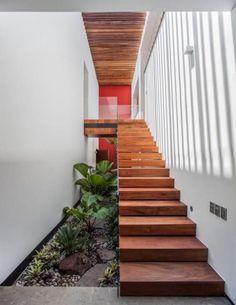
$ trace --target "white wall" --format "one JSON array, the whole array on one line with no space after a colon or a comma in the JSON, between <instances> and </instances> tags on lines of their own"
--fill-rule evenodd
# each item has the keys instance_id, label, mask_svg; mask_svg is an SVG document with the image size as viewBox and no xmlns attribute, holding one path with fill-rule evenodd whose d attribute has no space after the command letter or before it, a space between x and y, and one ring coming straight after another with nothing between
<instances>
[{"instance_id":1,"label":"white wall","mask_svg":"<svg viewBox=\"0 0 236 305\"><path fill-rule=\"evenodd\" d=\"M145 96L145 83L144 74L147 63L152 49L163 14L160 10L159 12L147 12L144 29L137 59L131 87L132 87L132 117L143 118L145 111L145 102L144 104ZM136 91L137 87L139 91L139 103L137 108L136 94L137 95ZM135 115L138 109L138 114L136 117Z\"/></svg>"},{"instance_id":2,"label":"white wall","mask_svg":"<svg viewBox=\"0 0 236 305\"><path fill-rule=\"evenodd\" d=\"M145 103L146 110L145 117L159 146L176 181L176 187L180 189L182 200L194 209L188 214L197 224L197 235L209 248L209 262L226 282L226 292L232 300L236 302L236 201L236 122L235 118L236 110L236 78L235 55L230 12L218 13L186 13L167 13L164 18L147 67L145 75L146 94ZM224 221L209 212L209 206L210 200L228 209L228 220ZM187 46L193 47L194 53L190 55L184 55Z\"/></svg>"},{"instance_id":3,"label":"white wall","mask_svg":"<svg viewBox=\"0 0 236 305\"><path fill-rule=\"evenodd\" d=\"M72 167L75 162L86 162L87 158L94 162L94 154L89 150L88 146L96 147L96 141L87 141L83 134L83 70L85 61L88 69L89 77L89 114L91 118L97 116L98 107L98 86L94 68L82 20L81 13L0 13L0 20L0 136L0 274L0 282L4 280L14 269L60 220L64 206L73 204L78 198L73 185L73 172Z\"/></svg>"},{"instance_id":4,"label":"white wall","mask_svg":"<svg viewBox=\"0 0 236 305\"><path fill-rule=\"evenodd\" d=\"M235 50L236 48L236 2L235 5L231 13L232 25L233 29L234 41ZM236 54L235 52L235 56L236 58Z\"/></svg>"},{"instance_id":5,"label":"white wall","mask_svg":"<svg viewBox=\"0 0 236 305\"><path fill-rule=\"evenodd\" d=\"M0 11L23 11L21 12L30 11L28 12L36 11L63 11L70 12L74 11L93 12L111 12L134 11L138 12L147 11L204 11L218 10L220 11L231 10L236 0L180 0L176 1L170 0L142 0L128 1L94 0L54 0L42 0L38 1L26 0L0 0Z\"/></svg>"}]
</instances>

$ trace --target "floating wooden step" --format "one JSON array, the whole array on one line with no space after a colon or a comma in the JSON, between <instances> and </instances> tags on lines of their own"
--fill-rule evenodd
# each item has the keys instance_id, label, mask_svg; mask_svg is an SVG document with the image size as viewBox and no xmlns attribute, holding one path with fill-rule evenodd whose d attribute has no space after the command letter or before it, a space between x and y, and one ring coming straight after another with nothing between
<instances>
[{"instance_id":1,"label":"floating wooden step","mask_svg":"<svg viewBox=\"0 0 236 305\"><path fill-rule=\"evenodd\" d=\"M122 137L128 136L131 137L131 136L135 136L137 135L137 131L127 130L129 131L119 131L117 132L117 136ZM149 130L140 130L142 131L138 131L138 135L142 137L149 136L151 136L151 134Z\"/></svg>"},{"instance_id":2,"label":"floating wooden step","mask_svg":"<svg viewBox=\"0 0 236 305\"><path fill-rule=\"evenodd\" d=\"M151 236L156 235L170 236L168 235L180 236L178 235L187 236L194 236L196 233L196 224L186 217L171 217L159 216L155 217L151 216L142 216L138 217L134 216L120 216L119 221L119 229L120 235L133 235L138 236L147 235Z\"/></svg>"},{"instance_id":3,"label":"floating wooden step","mask_svg":"<svg viewBox=\"0 0 236 305\"><path fill-rule=\"evenodd\" d=\"M139 124L141 125L131 126L132 125L123 126L119 126L119 131L126 131L137 130L135 131L140 130L138 131L150 130L146 127L148 126L143 125Z\"/></svg>"},{"instance_id":4,"label":"floating wooden step","mask_svg":"<svg viewBox=\"0 0 236 305\"><path fill-rule=\"evenodd\" d=\"M149 167L151 168L119 168L119 177L168 177L169 175L169 169L167 168L153 168Z\"/></svg>"},{"instance_id":5,"label":"floating wooden step","mask_svg":"<svg viewBox=\"0 0 236 305\"><path fill-rule=\"evenodd\" d=\"M144 119L120 119L118 120L119 126L125 126L130 125L135 126L133 125L145 124L146 126L146 123Z\"/></svg>"},{"instance_id":6,"label":"floating wooden step","mask_svg":"<svg viewBox=\"0 0 236 305\"><path fill-rule=\"evenodd\" d=\"M197 238L193 237L185 236L169 236L165 237L161 236L121 236L119 241L120 249L120 262L126 262L130 261L137 262L143 261L150 262L156 261L157 262L165 262L192 261L201 262L207 261L208 255L208 250L206 246L200 242Z\"/></svg>"},{"instance_id":7,"label":"floating wooden step","mask_svg":"<svg viewBox=\"0 0 236 305\"><path fill-rule=\"evenodd\" d=\"M119 152L117 153L128 152L158 152L158 147L154 145L124 145L120 146L118 145L117 151Z\"/></svg>"},{"instance_id":8,"label":"floating wooden step","mask_svg":"<svg viewBox=\"0 0 236 305\"><path fill-rule=\"evenodd\" d=\"M119 187L123 188L127 187L132 188L151 188L155 187L160 188L158 187L165 188L173 188L174 186L174 179L169 177L120 177L119 180Z\"/></svg>"},{"instance_id":9,"label":"floating wooden step","mask_svg":"<svg viewBox=\"0 0 236 305\"><path fill-rule=\"evenodd\" d=\"M151 160L149 159L156 160L160 160L162 158L162 154L158 153L119 153L119 160L131 160L135 159L142 160Z\"/></svg>"},{"instance_id":10,"label":"floating wooden step","mask_svg":"<svg viewBox=\"0 0 236 305\"><path fill-rule=\"evenodd\" d=\"M177 201L120 201L119 204L119 215L124 216L186 216L187 214L187 206L181 202Z\"/></svg>"},{"instance_id":11,"label":"floating wooden step","mask_svg":"<svg viewBox=\"0 0 236 305\"><path fill-rule=\"evenodd\" d=\"M221 278L207 263L201 262L122 262L120 265L120 292L121 296L203 296L224 296L224 282Z\"/></svg>"},{"instance_id":12,"label":"floating wooden step","mask_svg":"<svg viewBox=\"0 0 236 305\"><path fill-rule=\"evenodd\" d=\"M142 167L149 166L153 167L164 168L165 166L165 161L163 160L120 160L119 162L119 166L123 168L129 167L127 168L134 167Z\"/></svg>"},{"instance_id":13,"label":"floating wooden step","mask_svg":"<svg viewBox=\"0 0 236 305\"><path fill-rule=\"evenodd\" d=\"M119 196L120 200L180 200L180 191L174 188L119 188Z\"/></svg>"},{"instance_id":14,"label":"floating wooden step","mask_svg":"<svg viewBox=\"0 0 236 305\"><path fill-rule=\"evenodd\" d=\"M133 141L119 140L118 143L118 149L126 146L132 146L136 148L143 147L143 146L146 147L156 147L156 143L152 140L140 141Z\"/></svg>"},{"instance_id":15,"label":"floating wooden step","mask_svg":"<svg viewBox=\"0 0 236 305\"><path fill-rule=\"evenodd\" d=\"M148 137L132 138L134 137L126 137L128 138L123 138L123 139L118 141L118 146L128 145L143 146L141 145L150 146L156 145L152 138Z\"/></svg>"}]
</instances>

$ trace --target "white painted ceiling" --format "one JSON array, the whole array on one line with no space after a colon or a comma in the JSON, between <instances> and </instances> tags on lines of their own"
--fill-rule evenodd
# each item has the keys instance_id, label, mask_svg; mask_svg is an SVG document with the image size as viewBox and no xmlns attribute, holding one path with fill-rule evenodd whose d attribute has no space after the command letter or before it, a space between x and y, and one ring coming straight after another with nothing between
<instances>
[{"instance_id":1,"label":"white painted ceiling","mask_svg":"<svg viewBox=\"0 0 236 305\"><path fill-rule=\"evenodd\" d=\"M230 10L236 5L236 0L0 0L0 11L42 11L67 12L80 11L87 12L126 11L199 11L213 11Z\"/></svg>"}]
</instances>

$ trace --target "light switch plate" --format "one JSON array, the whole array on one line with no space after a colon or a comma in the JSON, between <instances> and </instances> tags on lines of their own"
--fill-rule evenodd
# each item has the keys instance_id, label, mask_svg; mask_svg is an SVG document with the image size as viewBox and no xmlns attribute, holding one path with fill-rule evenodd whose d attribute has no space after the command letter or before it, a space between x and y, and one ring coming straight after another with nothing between
<instances>
[{"instance_id":1,"label":"light switch plate","mask_svg":"<svg viewBox=\"0 0 236 305\"><path fill-rule=\"evenodd\" d=\"M212 202L210 202L210 212L214 214L215 214L215 204Z\"/></svg>"},{"instance_id":2,"label":"light switch plate","mask_svg":"<svg viewBox=\"0 0 236 305\"><path fill-rule=\"evenodd\" d=\"M219 205L215 204L215 215L219 217L221 217L221 207Z\"/></svg>"},{"instance_id":3,"label":"light switch plate","mask_svg":"<svg viewBox=\"0 0 236 305\"><path fill-rule=\"evenodd\" d=\"M227 221L227 209L223 207L221 207L221 218L226 221Z\"/></svg>"}]
</instances>

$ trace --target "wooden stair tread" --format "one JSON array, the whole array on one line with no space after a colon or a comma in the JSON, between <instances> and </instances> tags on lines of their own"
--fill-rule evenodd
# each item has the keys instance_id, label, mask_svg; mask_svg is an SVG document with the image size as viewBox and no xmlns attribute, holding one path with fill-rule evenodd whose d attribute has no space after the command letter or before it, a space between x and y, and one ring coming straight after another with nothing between
<instances>
[{"instance_id":1,"label":"wooden stair tread","mask_svg":"<svg viewBox=\"0 0 236 305\"><path fill-rule=\"evenodd\" d=\"M201 262L144 262L140 263L134 262L120 262L120 282L143 282L147 283L156 282L199 282L205 283L210 282L223 282L222 278L215 272L209 264Z\"/></svg>"},{"instance_id":2,"label":"wooden stair tread","mask_svg":"<svg viewBox=\"0 0 236 305\"><path fill-rule=\"evenodd\" d=\"M154 167L142 168L133 167L131 168L119 168L119 177L138 177L136 176L145 177L168 177L169 175L169 169L167 168L158 168Z\"/></svg>"},{"instance_id":3,"label":"wooden stair tread","mask_svg":"<svg viewBox=\"0 0 236 305\"><path fill-rule=\"evenodd\" d=\"M161 154L156 152L152 153L147 153L143 152L145 153L120 153L118 157L120 161L121 160L157 160L161 159L162 155Z\"/></svg>"},{"instance_id":4,"label":"wooden stair tread","mask_svg":"<svg viewBox=\"0 0 236 305\"><path fill-rule=\"evenodd\" d=\"M203 296L224 296L224 282L220 276L205 262L120 262L120 292L121 296Z\"/></svg>"},{"instance_id":5,"label":"wooden stair tread","mask_svg":"<svg viewBox=\"0 0 236 305\"><path fill-rule=\"evenodd\" d=\"M174 179L169 177L120 177L119 180L119 186L123 188L131 187L136 188L143 188L158 187L158 188L162 187L169 188L173 188L174 186Z\"/></svg>"},{"instance_id":6,"label":"wooden stair tread","mask_svg":"<svg viewBox=\"0 0 236 305\"><path fill-rule=\"evenodd\" d=\"M128 226L139 225L145 226L156 225L160 226L163 225L183 225L181 224L187 225L191 225L195 224L193 221L186 217L182 216L171 217L161 216L120 216L119 219L119 223L121 226L124 225L130 225Z\"/></svg>"},{"instance_id":7,"label":"wooden stair tread","mask_svg":"<svg viewBox=\"0 0 236 305\"><path fill-rule=\"evenodd\" d=\"M155 166L133 166L132 169L135 170L135 169L140 170L150 170L151 173L152 169L155 173L155 170L159 170L157 169L163 170L163 168L159 167L159 168ZM123 169L127 170L127 168L120 167L119 170L123 170ZM165 168L164 169L164 170L169 171L169 169Z\"/></svg>"},{"instance_id":8,"label":"wooden stair tread","mask_svg":"<svg viewBox=\"0 0 236 305\"><path fill-rule=\"evenodd\" d=\"M163 160L155 160L151 159L153 160L119 160L119 163L122 168L133 168L151 166L156 166L158 168L165 168L165 161Z\"/></svg>"},{"instance_id":9,"label":"wooden stair tread","mask_svg":"<svg viewBox=\"0 0 236 305\"><path fill-rule=\"evenodd\" d=\"M119 188L119 192L127 192L125 193L134 192L140 193L145 192L157 192L155 191L162 192L175 192L180 191L174 188L158 188L154 187L150 188L142 188L144 187L137 188L131 187L133 188Z\"/></svg>"},{"instance_id":10,"label":"wooden stair tread","mask_svg":"<svg viewBox=\"0 0 236 305\"><path fill-rule=\"evenodd\" d=\"M191 262L206 262L208 258L208 250L206 246L201 243L196 237L182 236L131 236L120 236L119 240L120 250L120 261L123 262Z\"/></svg>"},{"instance_id":11,"label":"wooden stair tread","mask_svg":"<svg viewBox=\"0 0 236 305\"><path fill-rule=\"evenodd\" d=\"M120 249L132 249L143 250L148 249L152 250L159 249L186 249L184 250L193 249L206 249L208 248L195 237L181 236L175 237L177 236L125 236L121 236L120 235L119 244Z\"/></svg>"},{"instance_id":12,"label":"wooden stair tread","mask_svg":"<svg viewBox=\"0 0 236 305\"><path fill-rule=\"evenodd\" d=\"M179 201L167 201L169 200L163 201L155 201L151 200L147 201L140 201L142 200L131 201L133 200L127 201L124 200L119 202L119 209L120 215L125 216L186 216L187 214L187 206L181 202Z\"/></svg>"},{"instance_id":13,"label":"wooden stair tread","mask_svg":"<svg viewBox=\"0 0 236 305\"><path fill-rule=\"evenodd\" d=\"M148 181L161 181L166 180L166 181L170 180L173 181L174 179L170 177L121 177L120 176L119 181L123 180L121 181L126 181L130 180L130 179L139 181L143 181L143 180L147 182Z\"/></svg>"},{"instance_id":14,"label":"wooden stair tread","mask_svg":"<svg viewBox=\"0 0 236 305\"><path fill-rule=\"evenodd\" d=\"M126 145L122 147L118 147L117 150L119 152L158 152L158 147L154 145L152 146L140 146L142 147L132 145L130 146Z\"/></svg>"},{"instance_id":15,"label":"wooden stair tread","mask_svg":"<svg viewBox=\"0 0 236 305\"><path fill-rule=\"evenodd\" d=\"M158 187L152 188L147 187L145 188L141 187L137 188L132 187L132 188L128 187L126 188L123 187L119 188L119 196L120 200L179 200L180 198L180 191L174 188L169 187L169 188Z\"/></svg>"},{"instance_id":16,"label":"wooden stair tread","mask_svg":"<svg viewBox=\"0 0 236 305\"><path fill-rule=\"evenodd\" d=\"M128 201L122 200L120 201L119 202L119 206L129 206L146 207L153 207L151 206L159 207L163 207L161 206L167 207L165 206L173 207L186 206L185 204L179 201L163 201L151 200L143 201L145 200Z\"/></svg>"}]
</instances>

